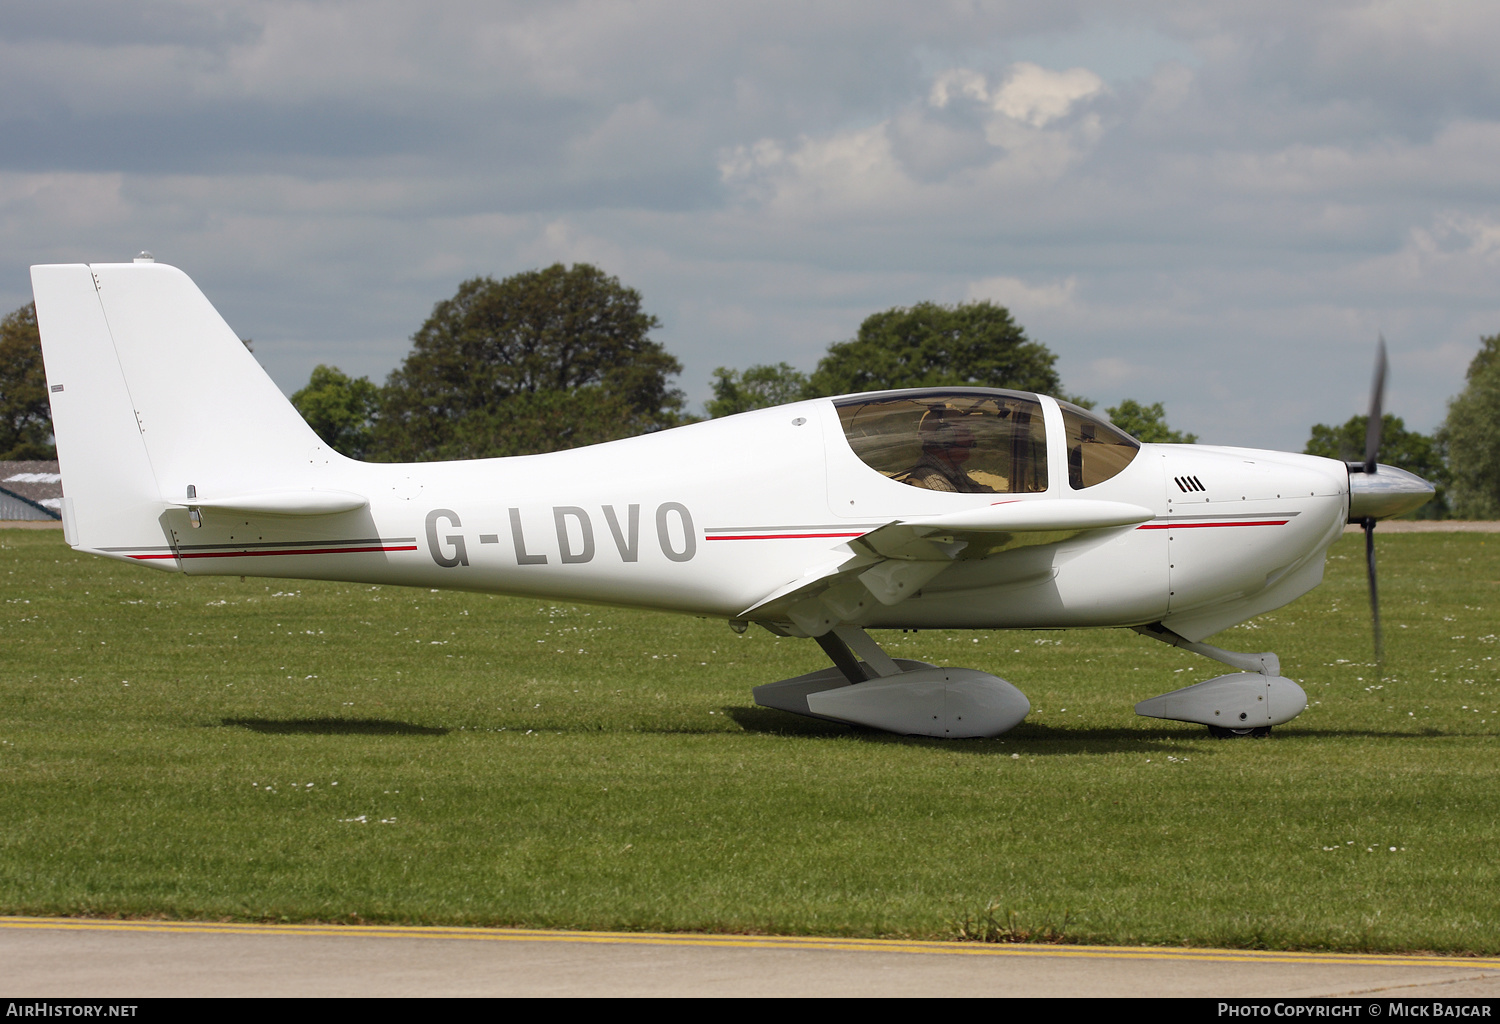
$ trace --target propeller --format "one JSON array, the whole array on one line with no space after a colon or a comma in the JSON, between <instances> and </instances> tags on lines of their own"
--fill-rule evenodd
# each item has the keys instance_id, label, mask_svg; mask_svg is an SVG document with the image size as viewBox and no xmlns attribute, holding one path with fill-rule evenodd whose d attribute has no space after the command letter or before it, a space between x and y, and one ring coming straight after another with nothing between
<instances>
[{"instance_id":1,"label":"propeller","mask_svg":"<svg viewBox=\"0 0 1500 1024\"><path fill-rule=\"evenodd\" d=\"M1377 356L1371 394L1371 402L1367 425L1364 467L1363 471L1368 474L1375 474L1383 426L1382 411L1387 363L1386 346L1382 335L1379 335Z\"/></svg>"},{"instance_id":2,"label":"propeller","mask_svg":"<svg viewBox=\"0 0 1500 1024\"><path fill-rule=\"evenodd\" d=\"M1379 338L1366 433L1365 457L1363 464L1351 464L1349 469L1373 476L1377 471L1377 461L1382 437L1383 423L1382 409L1387 365L1386 346L1382 334ZM1364 516L1361 521L1364 531L1368 581L1372 618L1374 645L1377 669L1383 677L1383 642L1379 607L1374 539L1374 533L1377 520L1374 516Z\"/></svg>"}]
</instances>

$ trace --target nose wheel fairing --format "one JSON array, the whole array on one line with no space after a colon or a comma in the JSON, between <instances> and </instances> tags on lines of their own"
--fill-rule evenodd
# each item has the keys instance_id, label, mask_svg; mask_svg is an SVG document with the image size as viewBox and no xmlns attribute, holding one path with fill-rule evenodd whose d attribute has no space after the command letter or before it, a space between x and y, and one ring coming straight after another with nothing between
<instances>
[{"instance_id":1,"label":"nose wheel fairing","mask_svg":"<svg viewBox=\"0 0 1500 1024\"><path fill-rule=\"evenodd\" d=\"M1306 708L1306 695L1299 685L1285 677L1252 673L1233 673L1224 675L1137 703L1134 711L1140 716L1202 724L1212 729L1243 730L1264 729L1290 721Z\"/></svg>"}]
</instances>

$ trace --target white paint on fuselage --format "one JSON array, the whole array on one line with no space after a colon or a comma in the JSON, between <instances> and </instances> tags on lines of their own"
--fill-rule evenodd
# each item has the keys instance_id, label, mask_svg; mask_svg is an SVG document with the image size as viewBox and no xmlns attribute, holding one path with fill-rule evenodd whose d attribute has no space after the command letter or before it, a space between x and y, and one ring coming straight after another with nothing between
<instances>
[{"instance_id":1,"label":"white paint on fuselage","mask_svg":"<svg viewBox=\"0 0 1500 1024\"><path fill-rule=\"evenodd\" d=\"M496 592L731 617L814 567L850 558L847 536L903 516L939 514L992 502L994 496L929 492L887 479L857 461L842 436L832 403L821 399L571 451L515 458L407 465L364 464L331 456L318 484L370 495L369 509L334 516L249 518L205 510L202 529L189 530L184 509L164 514L181 545L397 539L398 551L183 558L187 573L301 577ZM1158 513L1151 524L1085 533L1053 544L959 561L915 597L871 615L869 627L1041 628L1134 625L1211 609L1217 623L1324 554L1342 526L1348 491L1341 464L1306 456L1201 446L1149 445L1118 476L1080 492L1068 489L1065 465L1051 467L1047 492L1006 497L1032 501L1075 496L1135 503ZM1208 490L1185 495L1171 481L1187 474L1203 480ZM835 506L847 492L865 516Z\"/></svg>"}]
</instances>

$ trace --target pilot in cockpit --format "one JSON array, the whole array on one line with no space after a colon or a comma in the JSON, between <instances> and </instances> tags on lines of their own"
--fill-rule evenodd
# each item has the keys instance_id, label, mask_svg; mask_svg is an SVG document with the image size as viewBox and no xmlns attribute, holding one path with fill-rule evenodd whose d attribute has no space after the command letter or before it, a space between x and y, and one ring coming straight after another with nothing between
<instances>
[{"instance_id":1,"label":"pilot in cockpit","mask_svg":"<svg viewBox=\"0 0 1500 1024\"><path fill-rule=\"evenodd\" d=\"M993 493L995 489L973 480L963 468L977 442L973 430L963 422L962 416L946 408L930 408L922 417L919 426L919 434L922 444L922 457L909 469L895 478L901 482L937 491L976 493Z\"/></svg>"}]
</instances>

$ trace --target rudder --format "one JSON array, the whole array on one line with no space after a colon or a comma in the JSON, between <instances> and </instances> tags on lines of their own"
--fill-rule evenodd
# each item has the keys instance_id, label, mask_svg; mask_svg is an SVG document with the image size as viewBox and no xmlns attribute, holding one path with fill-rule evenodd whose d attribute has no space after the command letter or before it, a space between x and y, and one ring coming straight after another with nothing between
<instances>
[{"instance_id":1,"label":"rudder","mask_svg":"<svg viewBox=\"0 0 1500 1024\"><path fill-rule=\"evenodd\" d=\"M159 521L163 508L160 493L138 426L92 273L87 265L46 265L31 268L55 438L65 494L62 510L66 539L73 547L115 557L126 557L111 548L144 549L163 546L166 539ZM152 563L168 569L176 564Z\"/></svg>"}]
</instances>

